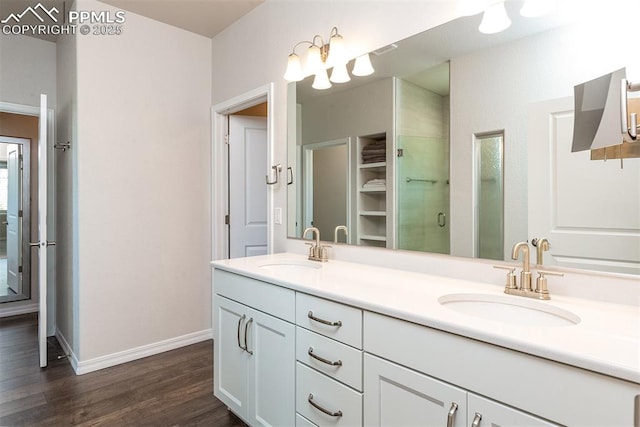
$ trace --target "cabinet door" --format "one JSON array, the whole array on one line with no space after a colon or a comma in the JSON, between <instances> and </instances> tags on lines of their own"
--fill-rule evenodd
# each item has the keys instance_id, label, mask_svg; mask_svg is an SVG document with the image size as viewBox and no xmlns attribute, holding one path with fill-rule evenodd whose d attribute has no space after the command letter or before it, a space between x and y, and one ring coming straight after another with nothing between
<instances>
[{"instance_id":1,"label":"cabinet door","mask_svg":"<svg viewBox=\"0 0 640 427\"><path fill-rule=\"evenodd\" d=\"M247 319L248 309L247 307L217 295L214 304L214 322L215 326L214 349L214 394L232 410L237 415L244 417L248 406L247 402L248 394L247 387L249 354L240 347L244 344L244 330Z\"/></svg>"},{"instance_id":2,"label":"cabinet door","mask_svg":"<svg viewBox=\"0 0 640 427\"><path fill-rule=\"evenodd\" d=\"M406 368L364 353L364 426L396 426L400 427L421 426L445 426L449 425L459 427L465 426L467 408L466 403L466 391L457 388L432 378ZM451 416L451 424L446 423Z\"/></svg>"},{"instance_id":3,"label":"cabinet door","mask_svg":"<svg viewBox=\"0 0 640 427\"><path fill-rule=\"evenodd\" d=\"M468 395L468 406L467 421L469 426L480 427L486 426L489 427L557 427L557 425L517 410L470 393Z\"/></svg>"},{"instance_id":4,"label":"cabinet door","mask_svg":"<svg viewBox=\"0 0 640 427\"><path fill-rule=\"evenodd\" d=\"M249 367L249 374L250 406L248 414L249 425L258 426L295 426L295 326L289 323L255 310L250 310L247 321L248 335L248 353L251 359Z\"/></svg>"}]
</instances>

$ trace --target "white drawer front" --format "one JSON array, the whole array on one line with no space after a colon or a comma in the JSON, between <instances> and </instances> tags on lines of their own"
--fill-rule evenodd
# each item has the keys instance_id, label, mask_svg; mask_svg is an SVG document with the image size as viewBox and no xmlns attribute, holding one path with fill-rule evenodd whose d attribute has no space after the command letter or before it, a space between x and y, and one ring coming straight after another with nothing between
<instances>
[{"instance_id":1,"label":"white drawer front","mask_svg":"<svg viewBox=\"0 0 640 427\"><path fill-rule=\"evenodd\" d=\"M355 347L362 350L362 310L338 303L297 292L296 295L296 324L305 328Z\"/></svg>"},{"instance_id":2,"label":"white drawer front","mask_svg":"<svg viewBox=\"0 0 640 427\"><path fill-rule=\"evenodd\" d=\"M362 394L298 362L296 368L296 411L312 422L319 426L362 426ZM335 414L339 412L339 416L328 415L313 405L310 401L329 412Z\"/></svg>"},{"instance_id":3,"label":"white drawer front","mask_svg":"<svg viewBox=\"0 0 640 427\"><path fill-rule=\"evenodd\" d=\"M219 269L215 269L213 275L214 278L213 285L215 293L249 306L289 322L294 322L295 306L295 292L285 288Z\"/></svg>"},{"instance_id":4,"label":"white drawer front","mask_svg":"<svg viewBox=\"0 0 640 427\"><path fill-rule=\"evenodd\" d=\"M299 414L296 414L296 422L295 426L298 427L317 427L317 426Z\"/></svg>"},{"instance_id":5,"label":"white drawer front","mask_svg":"<svg viewBox=\"0 0 640 427\"><path fill-rule=\"evenodd\" d=\"M362 392L362 352L354 348L330 339L297 326L296 331L296 356L297 360L338 380ZM312 349L311 354L308 353Z\"/></svg>"}]
</instances>

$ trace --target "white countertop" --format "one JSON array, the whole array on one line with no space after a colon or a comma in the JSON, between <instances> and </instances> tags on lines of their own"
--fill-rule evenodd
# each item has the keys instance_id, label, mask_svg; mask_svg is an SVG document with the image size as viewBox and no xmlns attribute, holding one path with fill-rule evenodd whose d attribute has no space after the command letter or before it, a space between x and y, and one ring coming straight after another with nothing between
<instances>
[{"instance_id":1,"label":"white countertop","mask_svg":"<svg viewBox=\"0 0 640 427\"><path fill-rule=\"evenodd\" d=\"M445 331L453 333L640 384L640 307L553 295L551 300L539 302L571 312L580 318L579 324L563 326L541 326L516 319L512 324L461 313L439 303L438 298L444 295L460 293L489 294L524 300L529 298L504 295L502 287L482 283L334 260L324 263L306 261L306 257L298 254L282 253L271 255L211 262L214 267L270 282L288 288ZM267 264L285 264L316 263L320 268L267 268ZM561 279L551 276L550 282Z\"/></svg>"}]
</instances>

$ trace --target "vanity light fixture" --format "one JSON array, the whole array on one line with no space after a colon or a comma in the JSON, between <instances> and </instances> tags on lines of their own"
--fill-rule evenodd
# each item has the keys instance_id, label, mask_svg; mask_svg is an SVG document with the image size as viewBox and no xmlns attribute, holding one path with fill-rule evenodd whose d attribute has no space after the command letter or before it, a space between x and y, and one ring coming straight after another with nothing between
<instances>
[{"instance_id":1,"label":"vanity light fixture","mask_svg":"<svg viewBox=\"0 0 640 427\"><path fill-rule=\"evenodd\" d=\"M488 34L492 34L500 32L506 29L511 25L511 21L507 15L503 0L502 1L494 2L488 6L483 15L482 21L478 29L481 33Z\"/></svg>"},{"instance_id":2,"label":"vanity light fixture","mask_svg":"<svg viewBox=\"0 0 640 427\"><path fill-rule=\"evenodd\" d=\"M356 58L353 70L352 69L352 74L356 76L367 76L373 74L374 70L371 63L370 59L369 54L365 54Z\"/></svg>"},{"instance_id":3,"label":"vanity light fixture","mask_svg":"<svg viewBox=\"0 0 640 427\"><path fill-rule=\"evenodd\" d=\"M458 0L457 7L460 14L464 16L471 16L483 12L483 16L482 21L479 27L479 31L486 34L492 34L500 32L506 29L511 25L511 21L507 14L505 7L505 0ZM552 12L556 9L558 0L526 0L521 8L520 13L522 16L531 18L543 16Z\"/></svg>"},{"instance_id":4,"label":"vanity light fixture","mask_svg":"<svg viewBox=\"0 0 640 427\"><path fill-rule=\"evenodd\" d=\"M294 82L303 80L306 75L315 75L312 87L319 90L331 88L332 83L347 83L351 78L347 69L348 57L343 38L339 33L337 27L333 27L330 33L329 42L325 44L323 38L319 35L315 35L311 41L301 41L294 45L292 52L289 56L284 78L288 81ZM356 58L352 74L356 76L364 76L372 74L374 70L369 59L368 53ZM296 54L295 49L302 44L309 44L306 55L304 71L300 57ZM333 68L329 79L327 68Z\"/></svg>"}]
</instances>

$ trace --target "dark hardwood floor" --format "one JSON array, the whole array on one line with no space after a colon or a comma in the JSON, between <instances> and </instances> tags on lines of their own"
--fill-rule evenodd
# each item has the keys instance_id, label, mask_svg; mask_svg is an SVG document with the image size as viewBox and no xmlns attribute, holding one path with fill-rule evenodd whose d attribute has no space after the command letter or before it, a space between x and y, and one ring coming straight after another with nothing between
<instances>
[{"instance_id":1,"label":"dark hardwood floor","mask_svg":"<svg viewBox=\"0 0 640 427\"><path fill-rule=\"evenodd\" d=\"M37 314L0 318L0 426L222 426L245 426L243 422L226 409L225 405L213 396L213 359L212 342L208 341L80 376L76 376L68 361L56 359L62 352L56 338L49 338L49 366L44 369L39 368L37 337Z\"/></svg>"}]
</instances>

